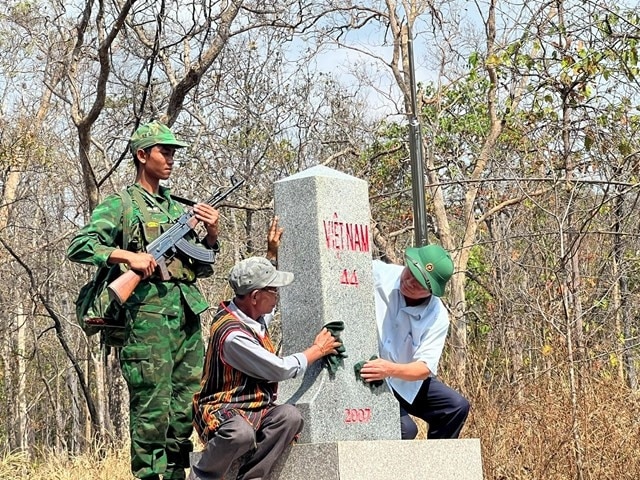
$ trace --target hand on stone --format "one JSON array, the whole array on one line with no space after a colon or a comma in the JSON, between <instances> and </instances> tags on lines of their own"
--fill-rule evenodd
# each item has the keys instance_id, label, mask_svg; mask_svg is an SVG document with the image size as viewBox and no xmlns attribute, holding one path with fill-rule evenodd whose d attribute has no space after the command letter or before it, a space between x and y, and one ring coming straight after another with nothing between
<instances>
[{"instance_id":1,"label":"hand on stone","mask_svg":"<svg viewBox=\"0 0 640 480\"><path fill-rule=\"evenodd\" d=\"M384 384L384 380L374 380L368 381L363 378L361 374L362 369L364 365L368 362L378 359L378 355L372 355L368 361L360 361L354 364L354 372L357 380L362 381L366 385L373 389L375 387L379 387Z\"/></svg>"},{"instance_id":2,"label":"hand on stone","mask_svg":"<svg viewBox=\"0 0 640 480\"><path fill-rule=\"evenodd\" d=\"M267 238L267 253L266 255L267 259L275 261L277 260L278 251L282 234L283 234L284 228L278 226L278 217L274 216L272 220L268 231Z\"/></svg>"},{"instance_id":3,"label":"hand on stone","mask_svg":"<svg viewBox=\"0 0 640 480\"><path fill-rule=\"evenodd\" d=\"M363 379L368 382L372 382L384 380L385 378L393 376L392 373L394 364L391 362L377 357L376 359L367 361L362 367L360 371L360 374Z\"/></svg>"},{"instance_id":4,"label":"hand on stone","mask_svg":"<svg viewBox=\"0 0 640 480\"><path fill-rule=\"evenodd\" d=\"M323 357L327 355L334 354L338 353L337 349L343 344L339 341L335 339L335 338L327 328L323 328L317 335L314 341L313 345L319 349Z\"/></svg>"}]
</instances>

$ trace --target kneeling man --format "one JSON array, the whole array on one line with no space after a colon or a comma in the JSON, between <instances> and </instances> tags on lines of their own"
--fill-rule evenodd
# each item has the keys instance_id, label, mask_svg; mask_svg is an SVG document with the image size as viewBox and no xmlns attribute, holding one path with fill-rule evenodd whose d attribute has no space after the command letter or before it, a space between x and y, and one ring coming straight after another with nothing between
<instances>
[{"instance_id":1,"label":"kneeling man","mask_svg":"<svg viewBox=\"0 0 640 480\"><path fill-rule=\"evenodd\" d=\"M294 278L293 273L276 270L268 259L261 257L251 257L236 264L230 272L229 281L235 295L232 301L222 302L212 324L200 390L194 397L194 425L201 439L206 445L201 457L191 467L190 480L221 480L234 460L249 452L238 473L237 480L267 479L275 462L303 428L303 419L294 405L275 405L278 382L304 374L308 365L329 354L337 354L336 349L341 345L325 327L317 335L312 345L304 351L281 358L277 354L269 336L268 323L278 300L278 288L291 284Z\"/></svg>"}]
</instances>

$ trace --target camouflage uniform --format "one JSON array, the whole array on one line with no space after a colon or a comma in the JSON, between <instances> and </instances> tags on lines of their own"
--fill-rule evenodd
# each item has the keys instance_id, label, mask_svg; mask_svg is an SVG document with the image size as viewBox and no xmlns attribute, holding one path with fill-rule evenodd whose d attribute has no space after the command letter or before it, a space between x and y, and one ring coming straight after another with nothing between
<instances>
[{"instance_id":1,"label":"camouflage uniform","mask_svg":"<svg viewBox=\"0 0 640 480\"><path fill-rule=\"evenodd\" d=\"M120 364L129 388L132 471L137 478L157 478L162 473L164 479L183 479L192 447L190 436L192 432L192 395L198 390L204 354L199 315L209 307L194 282L197 278L212 275L212 266L179 257L168 266L173 278L165 282L155 275L141 282L125 305L128 323L125 332L125 343L120 354ZM144 251L147 244L155 238L183 213L183 208L170 198L169 190L161 186L158 195L150 194L136 183L127 189L132 195L134 210L129 246L122 246L123 201L119 195L112 195L95 208L89 223L76 234L68 249L68 257L75 262L104 266L114 249L123 248L132 251ZM146 223L136 201L136 197L144 201L152 221Z\"/></svg>"}]
</instances>

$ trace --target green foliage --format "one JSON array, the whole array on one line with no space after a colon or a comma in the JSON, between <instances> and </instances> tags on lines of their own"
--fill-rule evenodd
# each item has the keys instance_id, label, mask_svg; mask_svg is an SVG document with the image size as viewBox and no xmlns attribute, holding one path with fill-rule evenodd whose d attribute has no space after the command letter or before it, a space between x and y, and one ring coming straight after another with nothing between
<instances>
[{"instance_id":1,"label":"green foliage","mask_svg":"<svg viewBox=\"0 0 640 480\"><path fill-rule=\"evenodd\" d=\"M474 246L471 250L467 268L473 278L481 279L492 272L492 267L485 257L485 250L479 246ZM493 298L488 291L476 282L469 282L465 291L466 298L468 305L472 307L476 305L485 305Z\"/></svg>"},{"instance_id":2,"label":"green foliage","mask_svg":"<svg viewBox=\"0 0 640 480\"><path fill-rule=\"evenodd\" d=\"M411 188L408 163L409 152L405 140L408 133L407 126L392 122L383 122L378 129L377 139L363 151L356 163L355 170L368 178L372 212L373 218L389 231L402 229L411 219L411 199L408 193Z\"/></svg>"},{"instance_id":3,"label":"green foliage","mask_svg":"<svg viewBox=\"0 0 640 480\"><path fill-rule=\"evenodd\" d=\"M489 282L487 276L491 274L493 267L486 259L486 252L481 246L474 246L471 250L467 267L471 280L468 280L465 287L465 297L468 309L475 313L469 317L469 329L475 339L478 340L486 339L487 335L491 332L491 319L495 308L494 299L491 293L487 291L486 286Z\"/></svg>"},{"instance_id":4,"label":"green foliage","mask_svg":"<svg viewBox=\"0 0 640 480\"><path fill-rule=\"evenodd\" d=\"M424 127L429 129L424 133L434 137L434 146L439 153L458 156L464 154L472 154L476 153L487 133L490 125L486 110L486 96L489 85L488 80L478 74L478 68L474 67L470 69L467 75L458 82L444 86L440 92L436 92L433 84L423 85L422 96L428 98L438 96L440 102L425 102L421 112L421 116ZM478 64L476 60L469 63Z\"/></svg>"},{"instance_id":5,"label":"green foliage","mask_svg":"<svg viewBox=\"0 0 640 480\"><path fill-rule=\"evenodd\" d=\"M47 138L40 134L33 133L28 119L16 118L11 119L7 118L1 125L0 134L0 168L4 171L11 168L23 169L32 165L49 165L54 159L47 154L49 150L47 143Z\"/></svg>"},{"instance_id":6,"label":"green foliage","mask_svg":"<svg viewBox=\"0 0 640 480\"><path fill-rule=\"evenodd\" d=\"M17 2L13 5L11 13L16 16L25 16L29 15L32 11L34 7L33 2L27 1L21 1Z\"/></svg>"}]
</instances>

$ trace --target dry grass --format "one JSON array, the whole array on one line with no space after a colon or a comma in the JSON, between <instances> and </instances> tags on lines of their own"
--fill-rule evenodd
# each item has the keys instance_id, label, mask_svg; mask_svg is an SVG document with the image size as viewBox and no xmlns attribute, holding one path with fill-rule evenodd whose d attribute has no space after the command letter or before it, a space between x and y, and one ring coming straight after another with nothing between
<instances>
[{"instance_id":1,"label":"dry grass","mask_svg":"<svg viewBox=\"0 0 640 480\"><path fill-rule=\"evenodd\" d=\"M640 416L640 397L610 381L592 381L582 386L582 394L578 398L575 414L577 432L573 430L573 414L568 386L548 383L544 377L529 384L500 393L477 395L472 406L472 413L463 433L465 437L480 437L482 444L485 478L495 480L519 479L562 480L578 478L578 457L582 463L582 478L596 480L637 480L640 476Z\"/></svg>"},{"instance_id":2,"label":"dry grass","mask_svg":"<svg viewBox=\"0 0 640 480\"><path fill-rule=\"evenodd\" d=\"M76 457L70 457L66 455L49 452L41 452L33 459L29 459L25 454L13 454L5 456L0 459L0 478L4 480L104 480L130 480L134 478L129 471L129 451L128 447L109 451L106 455L95 452Z\"/></svg>"},{"instance_id":3,"label":"dry grass","mask_svg":"<svg viewBox=\"0 0 640 480\"><path fill-rule=\"evenodd\" d=\"M568 387L557 384L557 379L552 385L544 376L526 384L477 393L472 400L472 412L463 432L465 438L477 437L481 439L485 480L565 480L578 478L575 453L578 445L582 450L584 480L637 480L640 476L640 404L640 397L632 394L612 381L592 380L581 386L583 393L579 398L576 413L580 442L576 443L572 430L572 412ZM0 459L0 479L7 480L47 479L56 480L130 480L128 447L109 452L103 459L96 453L74 458L44 452L31 459L22 454L7 455ZM425 425L418 422L423 436Z\"/></svg>"}]
</instances>

